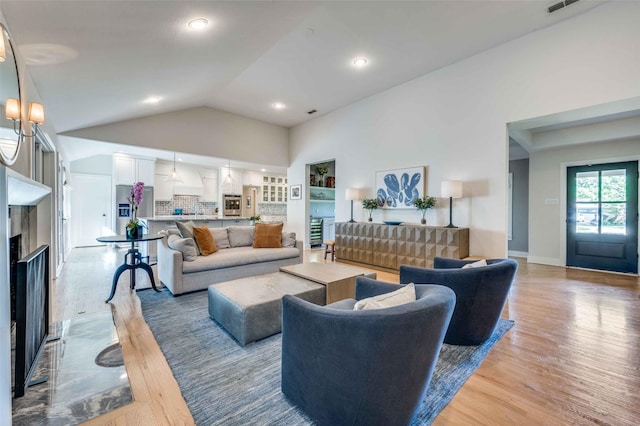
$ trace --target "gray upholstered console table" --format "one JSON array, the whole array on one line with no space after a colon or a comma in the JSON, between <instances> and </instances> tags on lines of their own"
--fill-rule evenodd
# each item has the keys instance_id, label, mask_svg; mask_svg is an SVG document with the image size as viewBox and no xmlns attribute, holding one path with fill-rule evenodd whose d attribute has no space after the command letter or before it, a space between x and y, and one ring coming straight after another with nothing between
<instances>
[{"instance_id":1,"label":"gray upholstered console table","mask_svg":"<svg viewBox=\"0 0 640 426\"><path fill-rule=\"evenodd\" d=\"M401 264L423 267L433 267L433 259L437 256L461 259L469 256L469 228L455 228L435 227L416 225L389 225L378 223L342 223L336 223L335 245L337 258L341 261L360 263L398 271Z\"/></svg>"}]
</instances>

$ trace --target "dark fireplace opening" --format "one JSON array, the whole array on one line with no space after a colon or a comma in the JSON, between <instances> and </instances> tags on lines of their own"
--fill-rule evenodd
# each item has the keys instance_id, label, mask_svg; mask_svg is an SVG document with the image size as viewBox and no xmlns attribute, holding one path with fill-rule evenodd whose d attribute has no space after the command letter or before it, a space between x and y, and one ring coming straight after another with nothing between
<instances>
[{"instance_id":1,"label":"dark fireplace opening","mask_svg":"<svg viewBox=\"0 0 640 426\"><path fill-rule=\"evenodd\" d=\"M10 299L11 315L12 327L15 323L16 319L16 303L17 269L17 263L22 257L22 234L19 234L9 239L10 274Z\"/></svg>"},{"instance_id":2,"label":"dark fireplace opening","mask_svg":"<svg viewBox=\"0 0 640 426\"><path fill-rule=\"evenodd\" d=\"M47 340L49 327L49 282L50 278L49 263L49 245L43 245L17 262L16 309L16 341L14 379L14 398L23 396L28 386L37 383L43 380L30 381Z\"/></svg>"}]
</instances>

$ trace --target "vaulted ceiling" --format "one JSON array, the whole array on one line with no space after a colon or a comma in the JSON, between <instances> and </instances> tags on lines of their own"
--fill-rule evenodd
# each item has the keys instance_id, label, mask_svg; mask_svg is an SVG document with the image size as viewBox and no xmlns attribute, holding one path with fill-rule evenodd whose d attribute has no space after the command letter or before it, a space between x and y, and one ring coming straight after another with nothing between
<instances>
[{"instance_id":1,"label":"vaulted ceiling","mask_svg":"<svg viewBox=\"0 0 640 426\"><path fill-rule=\"evenodd\" d=\"M143 116L201 106L208 106L288 127L293 126L521 36L571 17L599 5L601 1L581 1L552 14L546 12L547 2L536 0L498 1L356 1L352 2L234 1L198 1L2 0L1 8L13 37L27 65L57 133ZM206 18L210 25L202 32L189 30L187 23L198 16ZM353 58L367 57L367 66L359 69L353 66ZM143 102L151 96L162 97L155 105ZM282 102L286 107L278 110L271 107L274 102ZM306 112L317 109L313 116Z\"/></svg>"}]
</instances>

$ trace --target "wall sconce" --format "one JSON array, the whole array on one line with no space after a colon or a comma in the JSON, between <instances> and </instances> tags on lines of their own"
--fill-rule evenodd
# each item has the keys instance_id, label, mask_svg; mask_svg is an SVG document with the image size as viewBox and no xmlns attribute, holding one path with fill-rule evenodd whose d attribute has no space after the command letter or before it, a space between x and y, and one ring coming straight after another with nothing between
<instances>
[{"instance_id":1,"label":"wall sconce","mask_svg":"<svg viewBox=\"0 0 640 426\"><path fill-rule=\"evenodd\" d=\"M18 135L20 140L24 139L26 137L20 125L21 118L21 111L20 100L13 98L8 98L6 104L6 118L13 121L14 129L15 133ZM44 109L42 104L36 102L32 102L29 104L28 117L28 121L34 125L32 128L31 137L35 137L38 132L38 126L44 124Z\"/></svg>"},{"instance_id":2,"label":"wall sconce","mask_svg":"<svg viewBox=\"0 0 640 426\"><path fill-rule=\"evenodd\" d=\"M5 62L6 58L6 49L4 39L4 35L3 33L0 37L0 62Z\"/></svg>"}]
</instances>

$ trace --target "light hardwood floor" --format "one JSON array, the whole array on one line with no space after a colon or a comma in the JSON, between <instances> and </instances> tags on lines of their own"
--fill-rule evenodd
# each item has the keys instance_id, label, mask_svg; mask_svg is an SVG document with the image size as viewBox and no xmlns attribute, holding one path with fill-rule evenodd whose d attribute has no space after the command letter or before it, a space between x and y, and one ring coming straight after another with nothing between
<instances>
[{"instance_id":1,"label":"light hardwood floor","mask_svg":"<svg viewBox=\"0 0 640 426\"><path fill-rule=\"evenodd\" d=\"M562 425L567 424L640 425L640 281L634 277L531 264L521 261L516 281L502 317L513 319L516 324L495 346L481 365L435 421L435 425ZM109 293L112 272L122 260L107 248L76 249L56 285L54 319L63 319L104 309L112 309L121 342L135 402L88 422L95 425L192 424L193 420L168 366L140 312L139 298L127 288L126 280L121 282L112 303L105 305L103 301ZM321 251L306 251L304 261L323 261ZM386 272L378 272L379 279L397 283L399 276Z\"/></svg>"}]
</instances>

